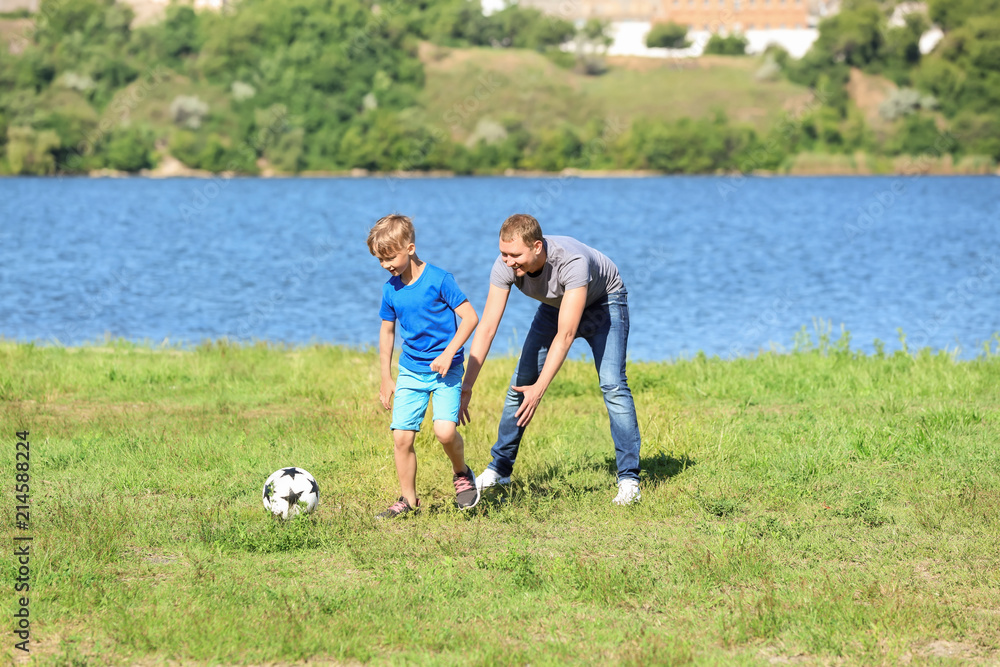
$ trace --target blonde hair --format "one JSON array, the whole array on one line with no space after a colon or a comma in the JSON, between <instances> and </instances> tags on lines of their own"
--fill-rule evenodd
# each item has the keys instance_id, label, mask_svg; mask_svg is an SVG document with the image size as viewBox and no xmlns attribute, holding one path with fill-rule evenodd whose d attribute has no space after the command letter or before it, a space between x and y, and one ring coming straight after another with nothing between
<instances>
[{"instance_id":1,"label":"blonde hair","mask_svg":"<svg viewBox=\"0 0 1000 667\"><path fill-rule=\"evenodd\" d=\"M500 240L506 242L510 242L519 237L528 247L533 246L536 241L543 241L543 235L540 225L536 219L530 215L524 214L514 214L507 218L502 225L500 231Z\"/></svg>"},{"instance_id":2,"label":"blonde hair","mask_svg":"<svg viewBox=\"0 0 1000 667\"><path fill-rule=\"evenodd\" d=\"M411 219L407 216L396 214L391 214L379 219L371 229L367 239L367 245L372 255L378 258L388 257L406 248L408 244L415 243L415 231Z\"/></svg>"}]
</instances>

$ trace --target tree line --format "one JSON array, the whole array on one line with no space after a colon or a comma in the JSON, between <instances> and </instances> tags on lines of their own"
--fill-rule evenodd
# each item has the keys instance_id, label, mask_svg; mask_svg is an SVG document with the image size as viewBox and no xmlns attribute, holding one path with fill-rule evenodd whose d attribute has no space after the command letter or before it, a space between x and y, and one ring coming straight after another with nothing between
<instances>
[{"instance_id":1,"label":"tree line","mask_svg":"<svg viewBox=\"0 0 1000 667\"><path fill-rule=\"evenodd\" d=\"M447 170L459 173L494 173L506 170L647 169L671 173L777 170L800 152L899 154L940 153L1000 155L1000 0L930 0L930 18L947 32L934 53L922 57L916 44L927 23L918 15L909 15L903 27L887 27L887 11L874 0L848 0L840 13L821 22L819 39L804 59L794 61L778 48L767 53L759 77L784 76L815 91L817 102L799 117L763 133L730 121L723 114L673 121L646 117L621 128L604 120L531 131L513 115L472 146L457 141L423 115L418 101L425 74L417 52L419 43L539 50L564 67L581 67L580 58L558 48L572 38L606 46L606 27L592 22L578 30L572 23L515 5L485 17L478 3L465 0L243 0L221 12L196 12L186 5L170 4L161 22L135 27L131 8L110 0L43 0L32 29L14 40L10 51L0 50L0 174L84 173L103 168L134 172L154 166L157 154L165 150L191 168L254 174L264 162L285 173L313 170ZM872 130L847 95L846 85L851 67L890 78L902 86L884 112L897 130L883 137ZM161 87L176 92L168 108L148 109L147 98ZM716 40L717 53L738 53L746 45L733 36ZM600 75L591 51L582 71Z\"/></svg>"}]
</instances>

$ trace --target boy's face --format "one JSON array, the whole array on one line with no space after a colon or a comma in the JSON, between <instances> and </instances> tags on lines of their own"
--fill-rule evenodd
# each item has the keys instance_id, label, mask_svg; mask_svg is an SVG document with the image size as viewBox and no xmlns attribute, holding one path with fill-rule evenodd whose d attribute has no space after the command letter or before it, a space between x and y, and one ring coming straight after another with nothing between
<instances>
[{"instance_id":1,"label":"boy's face","mask_svg":"<svg viewBox=\"0 0 1000 667\"><path fill-rule=\"evenodd\" d=\"M393 253L378 257L381 266L388 271L394 276L400 276L409 268L411 255L415 252L415 245L411 243L406 248L400 249Z\"/></svg>"},{"instance_id":2,"label":"boy's face","mask_svg":"<svg viewBox=\"0 0 1000 667\"><path fill-rule=\"evenodd\" d=\"M537 240L532 246L528 246L522 239L516 238L510 241L499 240L499 247L502 259L507 266L514 270L516 276L520 277L528 273L535 273L544 266L545 259L542 255L543 242Z\"/></svg>"}]
</instances>

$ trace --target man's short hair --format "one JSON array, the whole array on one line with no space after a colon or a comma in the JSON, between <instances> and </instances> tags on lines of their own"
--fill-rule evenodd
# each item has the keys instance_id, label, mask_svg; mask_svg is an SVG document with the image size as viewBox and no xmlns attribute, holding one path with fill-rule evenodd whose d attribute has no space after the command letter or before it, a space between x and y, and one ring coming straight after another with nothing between
<instances>
[{"instance_id":1,"label":"man's short hair","mask_svg":"<svg viewBox=\"0 0 1000 667\"><path fill-rule=\"evenodd\" d=\"M527 246L531 247L537 241L543 241L543 235L540 225L536 219L530 215L524 214L514 214L506 219L500 229L500 240L506 242L510 242L519 237Z\"/></svg>"},{"instance_id":2,"label":"man's short hair","mask_svg":"<svg viewBox=\"0 0 1000 667\"><path fill-rule=\"evenodd\" d=\"M389 257L405 249L408 244L415 243L415 231L410 217L397 214L391 214L379 219L371 229L368 236L367 244L372 255L378 258Z\"/></svg>"}]
</instances>

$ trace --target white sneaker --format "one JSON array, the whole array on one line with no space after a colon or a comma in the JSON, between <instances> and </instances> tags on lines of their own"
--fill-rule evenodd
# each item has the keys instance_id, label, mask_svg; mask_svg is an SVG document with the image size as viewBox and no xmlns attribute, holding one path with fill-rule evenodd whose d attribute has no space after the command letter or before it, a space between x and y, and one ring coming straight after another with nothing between
<instances>
[{"instance_id":1,"label":"white sneaker","mask_svg":"<svg viewBox=\"0 0 1000 667\"><path fill-rule=\"evenodd\" d=\"M618 492L616 496L613 500L613 503L619 505L629 505L641 500L641 493L639 487L638 481L630 478L625 478L618 481Z\"/></svg>"},{"instance_id":2,"label":"white sneaker","mask_svg":"<svg viewBox=\"0 0 1000 667\"><path fill-rule=\"evenodd\" d=\"M484 489L499 485L505 485L510 484L510 477L501 477L495 470L487 467L482 474L476 477L476 487L481 493Z\"/></svg>"}]
</instances>

